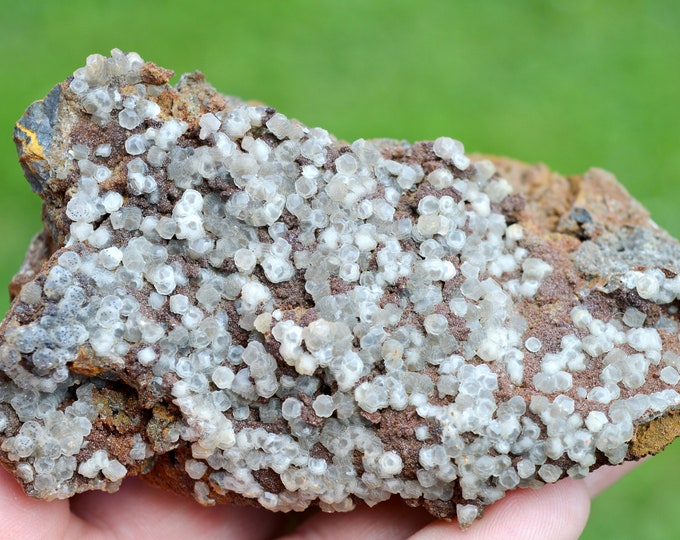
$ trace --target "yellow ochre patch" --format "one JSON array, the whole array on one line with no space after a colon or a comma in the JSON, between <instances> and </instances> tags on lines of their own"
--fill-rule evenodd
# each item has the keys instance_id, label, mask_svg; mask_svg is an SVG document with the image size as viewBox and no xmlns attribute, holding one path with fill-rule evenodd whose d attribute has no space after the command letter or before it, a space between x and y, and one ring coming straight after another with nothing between
<instances>
[{"instance_id":1,"label":"yellow ochre patch","mask_svg":"<svg viewBox=\"0 0 680 540\"><path fill-rule=\"evenodd\" d=\"M45 160L45 149L38 141L37 135L34 131L29 129L18 122L16 123L16 129L23 134L23 137L16 137L17 140L21 145L20 159L24 162L29 162L37 159L41 160Z\"/></svg>"}]
</instances>

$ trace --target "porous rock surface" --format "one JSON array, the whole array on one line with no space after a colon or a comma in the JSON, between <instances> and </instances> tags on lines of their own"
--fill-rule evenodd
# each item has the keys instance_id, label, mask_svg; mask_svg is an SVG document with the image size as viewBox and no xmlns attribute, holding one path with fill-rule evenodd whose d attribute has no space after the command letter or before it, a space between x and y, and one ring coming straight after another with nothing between
<instances>
[{"instance_id":1,"label":"porous rock surface","mask_svg":"<svg viewBox=\"0 0 680 540\"><path fill-rule=\"evenodd\" d=\"M394 495L466 526L509 490L584 476L599 466L658 452L676 436L680 373L678 243L657 227L609 173L596 169L573 179L509 160L465 155L462 143L446 137L411 145L393 140L339 142L322 129L305 127L270 108L217 94L200 73L184 75L175 88L168 84L172 72L115 49L109 59L98 55L27 110L14 131L20 158L31 187L44 199L44 230L35 238L10 289L13 301L0 330L0 460L31 496L54 500L92 489L115 491L125 476L138 475L152 483L196 498L201 504L244 503L287 512L317 505L327 511L346 511L363 501L371 506Z\"/></svg>"}]
</instances>

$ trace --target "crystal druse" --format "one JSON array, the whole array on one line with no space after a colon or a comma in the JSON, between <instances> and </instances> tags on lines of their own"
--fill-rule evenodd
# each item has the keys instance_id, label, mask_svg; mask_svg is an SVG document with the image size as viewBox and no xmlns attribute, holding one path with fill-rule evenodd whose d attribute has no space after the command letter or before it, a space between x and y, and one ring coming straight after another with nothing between
<instances>
[{"instance_id":1,"label":"crystal druse","mask_svg":"<svg viewBox=\"0 0 680 540\"><path fill-rule=\"evenodd\" d=\"M447 137L413 144L390 140L339 142L322 128L309 128L267 107L218 94L199 73L184 75L174 88L168 84L172 72L115 49L110 57L94 55L74 75L29 108L14 130L20 157L29 185L44 199L44 230L35 238L10 289L13 301L0 330L0 460L31 496L54 500L92 489L115 491L128 474L197 499L201 504L244 503L286 512L317 505L326 511L349 511L358 503L373 505L394 495L466 526L509 490L583 477L599 466L658 452L679 433L674 411L680 406L678 316L680 245L652 223L647 214L607 172L596 170L568 179L539 166L466 155L462 143Z\"/></svg>"}]
</instances>

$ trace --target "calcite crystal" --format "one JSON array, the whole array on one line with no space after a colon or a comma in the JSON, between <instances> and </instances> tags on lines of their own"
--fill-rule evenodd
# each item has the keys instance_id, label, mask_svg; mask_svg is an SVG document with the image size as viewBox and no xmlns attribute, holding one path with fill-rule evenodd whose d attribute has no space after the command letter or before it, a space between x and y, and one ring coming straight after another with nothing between
<instances>
[{"instance_id":1,"label":"calcite crystal","mask_svg":"<svg viewBox=\"0 0 680 540\"><path fill-rule=\"evenodd\" d=\"M219 95L199 73L184 75L174 88L168 84L172 72L115 49L109 58L97 55L31 107L17 124L15 136L26 178L44 201L44 230L35 238L10 290L14 300L0 331L0 460L31 496L54 500L92 489L115 491L125 476L138 475L152 483L196 498L201 504L246 503L280 511L302 510L314 504L326 511L348 511L361 501L371 506L394 495L466 526L510 490L584 476L599 466L658 452L678 434L680 348L678 314L680 245L652 223L647 214L608 173L596 169L573 179L509 160L466 156L462 143L447 137L411 145L393 140L339 142L323 129L305 127L270 108Z\"/></svg>"}]
</instances>

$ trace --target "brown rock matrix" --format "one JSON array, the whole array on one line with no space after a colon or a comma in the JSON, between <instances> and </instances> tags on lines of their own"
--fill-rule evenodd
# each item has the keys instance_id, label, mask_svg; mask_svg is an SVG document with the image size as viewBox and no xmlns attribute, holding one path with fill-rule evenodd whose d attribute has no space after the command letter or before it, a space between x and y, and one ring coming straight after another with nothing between
<instances>
[{"instance_id":1,"label":"brown rock matrix","mask_svg":"<svg viewBox=\"0 0 680 540\"><path fill-rule=\"evenodd\" d=\"M167 84L173 73L135 55L114 50L109 58L97 55L28 109L14 130L21 163L32 188L44 199L44 230L36 236L9 290L14 300L0 331L0 460L31 496L54 500L92 489L115 491L129 474L197 499L201 504L231 503L259 505L275 511L300 511L314 504L325 511L349 511L357 504L373 505L394 495L466 527L509 490L583 477L599 466L655 454L678 435L680 349L678 315L680 245L657 227L609 173L597 169L571 178L509 160L465 155L462 143L448 137L412 144L392 140L340 142L320 128L309 128L269 108L218 94L199 73L183 75L175 87Z\"/></svg>"}]
</instances>

